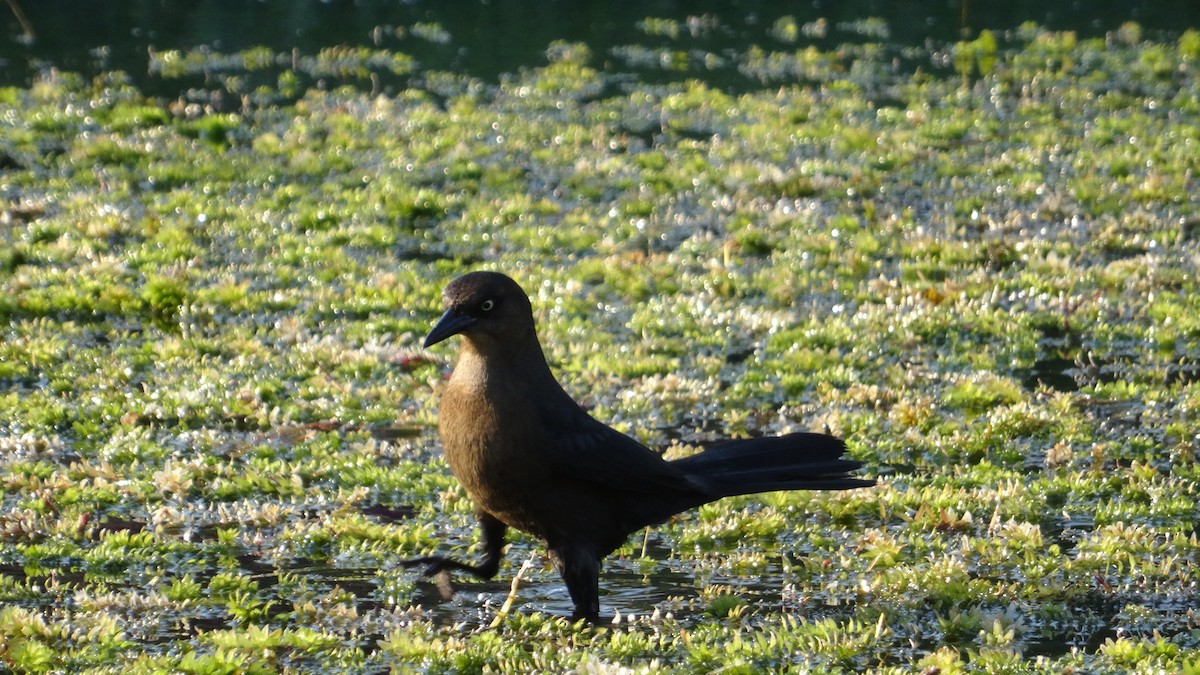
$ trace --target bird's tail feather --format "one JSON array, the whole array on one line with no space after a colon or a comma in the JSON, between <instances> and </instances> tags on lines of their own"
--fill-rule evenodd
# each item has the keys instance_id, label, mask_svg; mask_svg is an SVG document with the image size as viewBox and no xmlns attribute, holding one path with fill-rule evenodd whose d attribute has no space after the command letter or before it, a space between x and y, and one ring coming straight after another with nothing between
<instances>
[{"instance_id":1,"label":"bird's tail feather","mask_svg":"<svg viewBox=\"0 0 1200 675\"><path fill-rule=\"evenodd\" d=\"M849 473L861 468L861 462L842 458L846 448L843 441L830 435L813 433L795 433L782 436L727 441L714 445L695 455L671 462L713 493L713 498L779 490L809 489L814 490L839 490L873 486L876 481L850 477Z\"/></svg>"}]
</instances>

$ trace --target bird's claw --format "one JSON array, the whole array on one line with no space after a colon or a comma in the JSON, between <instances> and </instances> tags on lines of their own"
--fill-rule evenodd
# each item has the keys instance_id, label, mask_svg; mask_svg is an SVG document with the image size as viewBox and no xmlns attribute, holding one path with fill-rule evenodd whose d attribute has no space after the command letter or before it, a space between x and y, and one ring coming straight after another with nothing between
<instances>
[{"instance_id":1,"label":"bird's claw","mask_svg":"<svg viewBox=\"0 0 1200 675\"><path fill-rule=\"evenodd\" d=\"M421 576L426 577L432 577L443 571L451 565L451 561L446 558L438 556L430 556L401 560L399 564L407 568L423 568L420 572Z\"/></svg>"}]
</instances>

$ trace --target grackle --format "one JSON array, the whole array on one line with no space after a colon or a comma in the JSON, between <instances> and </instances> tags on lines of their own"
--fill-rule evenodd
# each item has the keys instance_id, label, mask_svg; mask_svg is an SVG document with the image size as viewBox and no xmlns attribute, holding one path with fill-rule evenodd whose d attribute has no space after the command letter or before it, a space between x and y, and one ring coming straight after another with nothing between
<instances>
[{"instance_id":1,"label":"grackle","mask_svg":"<svg viewBox=\"0 0 1200 675\"><path fill-rule=\"evenodd\" d=\"M530 299L517 283L501 273L473 272L453 280L444 290L445 312L424 341L427 348L458 334L463 338L459 356L439 404L439 432L450 468L473 501L482 532L484 553L477 565L437 556L404 560L406 566L422 567L426 577L444 570L459 570L487 579L497 574L508 526L542 539L574 603L574 617L596 620L599 613L598 582L602 559L622 544L631 533L681 512L727 496L793 489L835 490L868 487L875 481L848 476L862 463L842 458L845 443L831 435L797 432L783 436L724 441L685 458L667 461L632 438L594 419L561 388L548 366L536 334Z\"/></svg>"}]
</instances>

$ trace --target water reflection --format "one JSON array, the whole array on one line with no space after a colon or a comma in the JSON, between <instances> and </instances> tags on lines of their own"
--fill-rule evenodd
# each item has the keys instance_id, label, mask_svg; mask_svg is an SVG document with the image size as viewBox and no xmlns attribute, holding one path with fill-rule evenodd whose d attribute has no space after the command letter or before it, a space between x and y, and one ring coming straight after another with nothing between
<instances>
[{"instance_id":1,"label":"water reflection","mask_svg":"<svg viewBox=\"0 0 1200 675\"><path fill-rule=\"evenodd\" d=\"M166 0L150 3L99 3L74 0L16 0L27 18L28 33L9 16L9 40L0 41L0 83L26 85L41 70L52 67L91 75L109 69L130 73L138 86L150 92L146 79L148 50L190 49L206 45L218 51L235 52L262 44L278 52L315 53L326 46L343 45L393 49L417 58L424 70L446 70L494 81L502 74L545 63L545 48L556 40L585 42L597 56L632 43L682 43L669 34L651 35L638 22L647 17L670 19L685 27L698 23L708 27L702 31L686 30L687 44L719 58L729 46L743 48L752 39L786 47L790 32L767 34L779 18L791 15L799 25L820 22L825 31L807 31L797 36L826 47L857 35L860 39L877 40L866 17L879 17L891 43L919 45L928 40L950 42L983 29L1009 30L1028 20L1052 29L1077 30L1082 36L1101 35L1127 21L1137 21L1147 29L1175 31L1200 24L1200 5L1162 1L1073 3L1068 11L1053 3L1020 0L1009 3L889 3L878 0L803 4L750 0L733 3L709 3L698 9L694 3L660 0L654 2L575 0L533 4L516 0L453 0L434 2L380 0L219 3Z\"/></svg>"}]
</instances>

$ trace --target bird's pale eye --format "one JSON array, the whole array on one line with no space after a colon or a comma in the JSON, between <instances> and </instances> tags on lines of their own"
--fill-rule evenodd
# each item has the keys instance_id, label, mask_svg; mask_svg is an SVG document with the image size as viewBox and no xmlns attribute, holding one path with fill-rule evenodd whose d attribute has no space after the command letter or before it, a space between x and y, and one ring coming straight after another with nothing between
<instances>
[{"instance_id":1,"label":"bird's pale eye","mask_svg":"<svg viewBox=\"0 0 1200 675\"><path fill-rule=\"evenodd\" d=\"M479 306L482 311L489 311L494 308L495 302L491 299L486 299Z\"/></svg>"}]
</instances>

